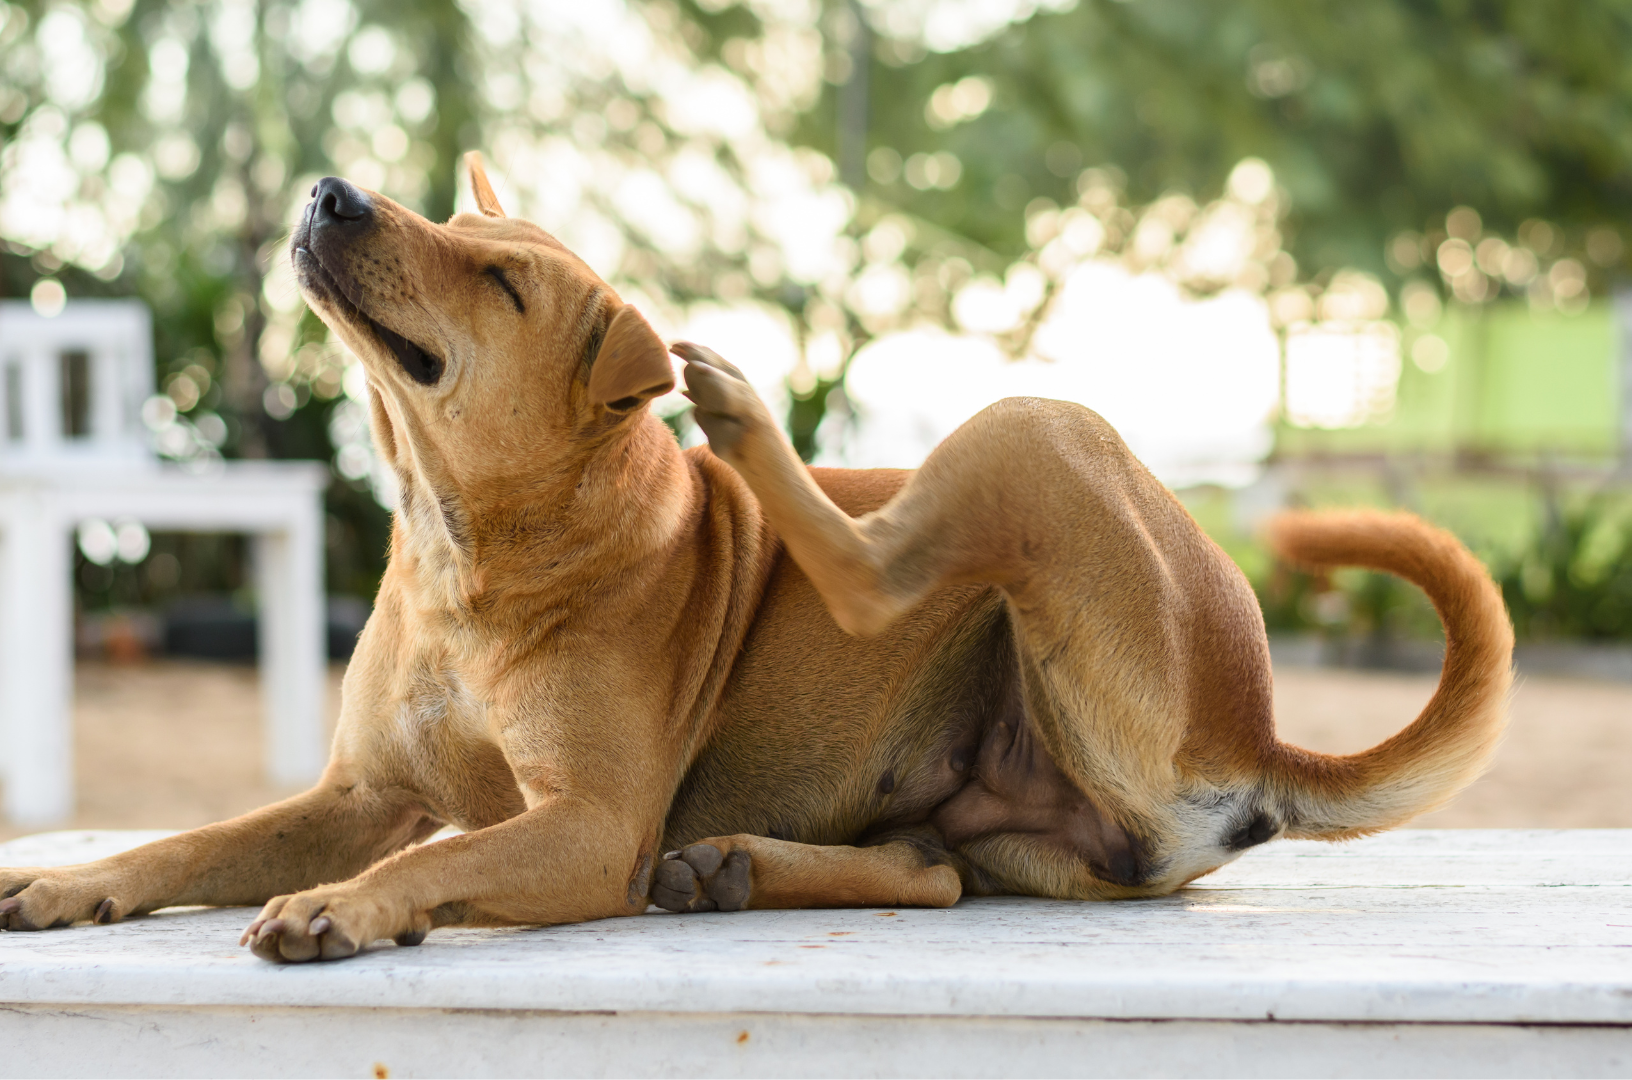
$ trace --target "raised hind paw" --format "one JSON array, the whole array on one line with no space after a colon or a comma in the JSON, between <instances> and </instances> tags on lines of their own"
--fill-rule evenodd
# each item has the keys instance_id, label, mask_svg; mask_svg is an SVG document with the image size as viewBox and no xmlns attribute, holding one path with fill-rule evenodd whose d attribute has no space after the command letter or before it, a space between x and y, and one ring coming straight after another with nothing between
<instances>
[{"instance_id":1,"label":"raised hind paw","mask_svg":"<svg viewBox=\"0 0 1632 1080\"><path fill-rule=\"evenodd\" d=\"M704 841L665 855L658 867L652 893L653 902L666 910L678 912L733 911L744 909L750 900L752 881L752 860L748 851L738 848L724 851L714 843Z\"/></svg>"},{"instance_id":2,"label":"raised hind paw","mask_svg":"<svg viewBox=\"0 0 1632 1080\"><path fill-rule=\"evenodd\" d=\"M761 398L740 370L709 349L689 342L676 342L671 350L684 361L685 396L695 403L694 417L709 439L711 449L719 456L735 464L734 458L755 433L780 437L780 427Z\"/></svg>"}]
</instances>

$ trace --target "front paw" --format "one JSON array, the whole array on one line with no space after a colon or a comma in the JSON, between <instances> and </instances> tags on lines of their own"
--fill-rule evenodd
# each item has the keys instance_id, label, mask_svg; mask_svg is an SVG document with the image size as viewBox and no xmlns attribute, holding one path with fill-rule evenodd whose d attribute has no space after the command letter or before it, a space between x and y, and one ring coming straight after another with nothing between
<instances>
[{"instance_id":1,"label":"front paw","mask_svg":"<svg viewBox=\"0 0 1632 1080\"><path fill-rule=\"evenodd\" d=\"M747 906L751 893L752 861L748 850L731 847L728 840L698 842L680 851L667 853L658 868L652 894L653 901L660 907L676 912L737 911Z\"/></svg>"},{"instance_id":2,"label":"front paw","mask_svg":"<svg viewBox=\"0 0 1632 1080\"><path fill-rule=\"evenodd\" d=\"M109 923L118 921L131 912L132 905L114 895L116 891L102 875L81 867L68 867L56 869L0 868L0 930L27 931L67 926L77 922Z\"/></svg>"},{"instance_id":3,"label":"front paw","mask_svg":"<svg viewBox=\"0 0 1632 1080\"><path fill-rule=\"evenodd\" d=\"M729 461L739 452L745 440L755 432L780 430L768 409L741 371L707 348L688 342L676 342L671 350L684 361L685 395L695 404L694 417L709 439L711 449Z\"/></svg>"},{"instance_id":4,"label":"front paw","mask_svg":"<svg viewBox=\"0 0 1632 1080\"><path fill-rule=\"evenodd\" d=\"M240 945L248 945L256 956L269 961L286 962L341 959L352 956L375 941L389 937L401 945L419 945L432 926L429 912L417 912L370 895L367 891L342 885L319 888L270 900L241 936Z\"/></svg>"}]
</instances>

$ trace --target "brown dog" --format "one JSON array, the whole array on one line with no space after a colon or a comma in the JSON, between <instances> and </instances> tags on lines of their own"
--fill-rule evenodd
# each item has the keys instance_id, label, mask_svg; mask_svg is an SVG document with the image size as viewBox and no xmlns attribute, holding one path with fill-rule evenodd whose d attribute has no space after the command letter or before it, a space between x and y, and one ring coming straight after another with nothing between
<instances>
[{"instance_id":1,"label":"brown dog","mask_svg":"<svg viewBox=\"0 0 1632 1080\"><path fill-rule=\"evenodd\" d=\"M1165 894L1277 835L1338 839L1386 828L1445 801L1481 771L1503 728L1512 634L1500 598L1478 562L1450 536L1405 515L1291 515L1275 526L1278 549L1305 564L1379 567L1421 585L1441 611L1449 639L1440 688L1417 721L1375 749L1343 758L1312 754L1275 740L1265 628L1247 581L1097 415L1074 404L1016 398L988 408L953 434L917 472L806 470L736 369L698 346L676 346L709 448L684 452L645 404L673 385L665 347L643 319L546 232L504 217L476 161L470 173L481 211L439 226L335 178L321 182L291 245L306 299L366 364L377 449L402 480L389 567L349 672L330 766L313 790L248 815L76 868L0 871L0 924L14 930L111 920L173 904L266 904L244 937L266 959L341 958L382 937L415 944L434 926L563 923L646 911L869 905L949 905L967 891L1085 899ZM468 831L421 845L448 821Z\"/></svg>"}]
</instances>

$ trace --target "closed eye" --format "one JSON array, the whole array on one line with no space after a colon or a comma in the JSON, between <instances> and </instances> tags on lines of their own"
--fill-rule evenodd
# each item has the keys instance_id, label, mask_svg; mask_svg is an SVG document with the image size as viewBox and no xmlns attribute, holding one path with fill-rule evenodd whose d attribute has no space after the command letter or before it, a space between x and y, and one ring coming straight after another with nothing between
<instances>
[{"instance_id":1,"label":"closed eye","mask_svg":"<svg viewBox=\"0 0 1632 1080\"><path fill-rule=\"evenodd\" d=\"M525 314L525 306L518 292L508 279L502 268L495 266L487 266L485 271L508 295L514 304L518 313Z\"/></svg>"}]
</instances>

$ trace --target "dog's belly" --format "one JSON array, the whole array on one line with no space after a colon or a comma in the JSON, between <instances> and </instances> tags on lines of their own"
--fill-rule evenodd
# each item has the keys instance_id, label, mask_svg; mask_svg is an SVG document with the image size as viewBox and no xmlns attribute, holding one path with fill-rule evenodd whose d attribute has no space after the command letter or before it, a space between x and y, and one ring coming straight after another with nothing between
<instances>
[{"instance_id":1,"label":"dog's belly","mask_svg":"<svg viewBox=\"0 0 1632 1080\"><path fill-rule=\"evenodd\" d=\"M714 727L677 792L666 822L666 845L708 836L747 833L820 844L850 843L895 807L917 807L936 798L940 782L930 783L924 764L945 752L951 731L979 724L979 693L995 624L1006 619L1002 598L993 590L972 587L944 590L879 638L863 641L844 634L835 624L807 579L785 557L770 580L759 613L720 701Z\"/></svg>"}]
</instances>

